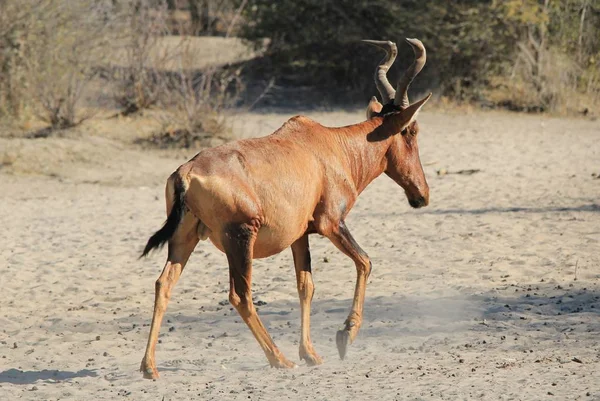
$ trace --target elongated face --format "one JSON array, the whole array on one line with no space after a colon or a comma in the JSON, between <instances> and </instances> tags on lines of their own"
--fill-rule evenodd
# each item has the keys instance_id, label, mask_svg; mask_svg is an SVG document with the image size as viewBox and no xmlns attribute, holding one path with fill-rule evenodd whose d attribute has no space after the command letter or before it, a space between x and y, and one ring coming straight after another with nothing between
<instances>
[{"instance_id":1,"label":"elongated face","mask_svg":"<svg viewBox=\"0 0 600 401\"><path fill-rule=\"evenodd\" d=\"M386 113L385 108L379 113L384 113L381 128L390 143L386 153L386 164L385 173L404 189L406 195L410 205L415 208L427 206L429 202L429 190L420 159L418 143L419 126L416 120L418 112L430 98L431 94L405 108Z\"/></svg>"},{"instance_id":2,"label":"elongated face","mask_svg":"<svg viewBox=\"0 0 600 401\"><path fill-rule=\"evenodd\" d=\"M414 208L418 208L429 205L429 187L421 164L418 145L418 139L419 127L417 121L413 121L400 133L393 136L392 142L388 150L387 159L387 168L385 173L404 189L407 198L410 205Z\"/></svg>"}]
</instances>

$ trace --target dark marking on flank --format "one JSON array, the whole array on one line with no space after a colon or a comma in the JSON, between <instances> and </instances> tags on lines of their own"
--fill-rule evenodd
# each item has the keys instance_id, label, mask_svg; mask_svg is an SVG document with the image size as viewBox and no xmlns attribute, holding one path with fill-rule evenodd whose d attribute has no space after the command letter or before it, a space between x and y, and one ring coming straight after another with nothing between
<instances>
[{"instance_id":1,"label":"dark marking on flank","mask_svg":"<svg viewBox=\"0 0 600 401\"><path fill-rule=\"evenodd\" d=\"M225 231L225 241L235 247L239 247L243 248L247 247L250 241L254 234L252 227L248 225L244 224L230 224Z\"/></svg>"}]
</instances>

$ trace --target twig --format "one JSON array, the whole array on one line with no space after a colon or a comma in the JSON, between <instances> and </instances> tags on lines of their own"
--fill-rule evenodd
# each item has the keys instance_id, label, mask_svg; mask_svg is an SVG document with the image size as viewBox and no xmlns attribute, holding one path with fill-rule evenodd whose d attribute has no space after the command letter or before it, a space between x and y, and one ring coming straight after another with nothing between
<instances>
[{"instance_id":1,"label":"twig","mask_svg":"<svg viewBox=\"0 0 600 401\"><path fill-rule=\"evenodd\" d=\"M242 2L236 11L236 12L227 30L225 37L229 38L233 29L243 10L247 3L247 0L243 0Z\"/></svg>"},{"instance_id":2,"label":"twig","mask_svg":"<svg viewBox=\"0 0 600 401\"><path fill-rule=\"evenodd\" d=\"M254 101L248 108L249 111L253 109L253 108L263 97L267 95L267 94L274 86L275 82L275 78L273 76L265 88L262 92Z\"/></svg>"}]
</instances>

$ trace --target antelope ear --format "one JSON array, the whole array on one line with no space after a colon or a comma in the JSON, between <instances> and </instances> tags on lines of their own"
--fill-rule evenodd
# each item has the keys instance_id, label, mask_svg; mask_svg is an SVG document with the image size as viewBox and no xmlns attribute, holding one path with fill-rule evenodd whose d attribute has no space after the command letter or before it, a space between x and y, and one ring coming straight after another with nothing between
<instances>
[{"instance_id":1,"label":"antelope ear","mask_svg":"<svg viewBox=\"0 0 600 401\"><path fill-rule=\"evenodd\" d=\"M424 104L429 100L433 93L429 93L426 97L410 105L405 109L399 112L395 113L390 117L394 118L394 122L396 126L396 132L401 132L409 125L416 120L418 113Z\"/></svg>"},{"instance_id":2,"label":"antelope ear","mask_svg":"<svg viewBox=\"0 0 600 401\"><path fill-rule=\"evenodd\" d=\"M373 96L370 101L367 107L366 112L367 119L371 119L373 116L381 111L383 107L381 103L379 102L375 96Z\"/></svg>"}]
</instances>

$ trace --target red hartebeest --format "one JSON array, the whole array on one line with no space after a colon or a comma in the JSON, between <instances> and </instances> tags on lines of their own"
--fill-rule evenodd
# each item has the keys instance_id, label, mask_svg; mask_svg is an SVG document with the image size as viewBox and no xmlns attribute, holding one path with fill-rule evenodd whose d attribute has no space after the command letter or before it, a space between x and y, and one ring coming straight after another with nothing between
<instances>
[{"instance_id":1,"label":"red hartebeest","mask_svg":"<svg viewBox=\"0 0 600 401\"><path fill-rule=\"evenodd\" d=\"M343 329L337 332L337 345L340 357L344 358L348 344L353 342L361 326L366 282L371 270L369 257L354 240L344 221L359 195L369 183L384 172L403 188L411 206L417 208L428 205L429 190L420 161L417 140L419 128L415 120L417 113L432 95L409 105L407 88L425 64L426 54L423 44L418 39L407 39L415 54L415 60L399 81L396 92L387 80L386 73L396 57L397 51L394 42L366 41L384 49L387 53L375 73L377 87L383 99L383 105L373 98L367 109L368 121L346 127L329 128L302 116L292 118L273 134L260 138L241 140L201 151L193 159L179 167L168 179L166 189L167 221L149 240L141 256L168 242L168 256L164 270L156 282L154 312L146 351L140 368L146 378L158 378L155 351L159 330L172 290L198 241L208 239L227 256L230 278L229 300L250 328L273 367L287 368L295 366L278 349L262 324L253 305L251 292L252 260L277 254L288 247L292 249L301 308L301 336L299 355L310 365L322 364L322 359L314 350L310 337L310 308L314 290L311 269L308 234L317 233L326 237L339 249L354 261L358 273L352 307Z\"/></svg>"}]
</instances>

